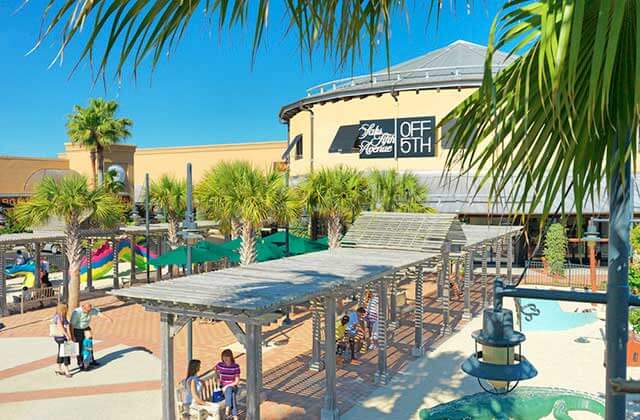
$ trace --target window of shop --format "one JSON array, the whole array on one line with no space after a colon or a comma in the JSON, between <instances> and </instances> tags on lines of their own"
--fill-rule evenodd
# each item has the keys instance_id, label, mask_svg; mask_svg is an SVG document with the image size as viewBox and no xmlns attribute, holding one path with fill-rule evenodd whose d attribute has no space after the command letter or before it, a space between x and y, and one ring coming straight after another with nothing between
<instances>
[{"instance_id":1,"label":"window of shop","mask_svg":"<svg viewBox=\"0 0 640 420\"><path fill-rule=\"evenodd\" d=\"M300 138L297 142L295 146L295 159L298 160L303 158L303 143L302 136L300 136Z\"/></svg>"}]
</instances>

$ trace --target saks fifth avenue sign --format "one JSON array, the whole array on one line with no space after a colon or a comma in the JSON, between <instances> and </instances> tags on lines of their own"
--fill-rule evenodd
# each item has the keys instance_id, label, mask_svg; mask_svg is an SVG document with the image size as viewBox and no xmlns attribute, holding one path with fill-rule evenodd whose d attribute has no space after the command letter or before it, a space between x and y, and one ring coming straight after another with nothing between
<instances>
[{"instance_id":1,"label":"saks fifth avenue sign","mask_svg":"<svg viewBox=\"0 0 640 420\"><path fill-rule=\"evenodd\" d=\"M434 140L435 134L435 117L418 117L360 121L358 132L359 156L364 159L375 158L381 158L430 157L435 156Z\"/></svg>"}]
</instances>

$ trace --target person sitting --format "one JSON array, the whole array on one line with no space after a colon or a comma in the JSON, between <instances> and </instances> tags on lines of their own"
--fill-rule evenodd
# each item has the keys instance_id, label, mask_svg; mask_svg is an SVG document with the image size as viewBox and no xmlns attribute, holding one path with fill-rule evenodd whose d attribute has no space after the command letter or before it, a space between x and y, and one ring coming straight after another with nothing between
<instances>
[{"instance_id":1,"label":"person sitting","mask_svg":"<svg viewBox=\"0 0 640 420\"><path fill-rule=\"evenodd\" d=\"M240 367L235 361L232 351L229 349L225 349L221 355L221 361L214 367L218 376L220 385L225 397L225 401L226 407L225 411L226 416L232 415L234 420L238 420L237 397L238 388L240 377Z\"/></svg>"},{"instance_id":2,"label":"person sitting","mask_svg":"<svg viewBox=\"0 0 640 420\"><path fill-rule=\"evenodd\" d=\"M347 349L347 344L351 345L350 346L351 354L353 354L353 341L348 339L347 332L347 326L349 322L349 316L345 315L336 323L336 344L337 342L336 353L339 355L343 355Z\"/></svg>"},{"instance_id":3,"label":"person sitting","mask_svg":"<svg viewBox=\"0 0 640 420\"><path fill-rule=\"evenodd\" d=\"M189 361L187 372L187 377L181 382L184 390L183 396L184 414L188 415L191 408L197 409L205 409L211 416L216 417L219 413L217 412L218 406L201 398L202 382L198 375L201 365L201 361L197 359L193 359Z\"/></svg>"}]
</instances>

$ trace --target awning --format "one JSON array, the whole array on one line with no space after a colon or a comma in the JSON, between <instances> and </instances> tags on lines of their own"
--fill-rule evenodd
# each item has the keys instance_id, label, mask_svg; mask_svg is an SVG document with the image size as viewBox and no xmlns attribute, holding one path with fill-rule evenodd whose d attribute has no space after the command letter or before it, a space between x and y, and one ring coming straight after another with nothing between
<instances>
[{"instance_id":1,"label":"awning","mask_svg":"<svg viewBox=\"0 0 640 420\"><path fill-rule=\"evenodd\" d=\"M329 149L329 153L354 153L354 149L355 145L358 135L359 127L359 123L354 125L350 125L340 126L337 132Z\"/></svg>"},{"instance_id":2,"label":"awning","mask_svg":"<svg viewBox=\"0 0 640 420\"><path fill-rule=\"evenodd\" d=\"M283 160L288 160L290 154L293 149L302 139L302 134L297 134L294 138L289 144L287 148L283 154L282 157Z\"/></svg>"}]
</instances>

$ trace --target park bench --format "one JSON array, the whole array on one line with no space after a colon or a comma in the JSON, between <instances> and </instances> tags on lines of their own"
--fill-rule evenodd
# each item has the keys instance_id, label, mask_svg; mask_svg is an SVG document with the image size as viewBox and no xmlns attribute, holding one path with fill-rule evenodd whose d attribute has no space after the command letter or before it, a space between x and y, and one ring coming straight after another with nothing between
<instances>
[{"instance_id":1,"label":"park bench","mask_svg":"<svg viewBox=\"0 0 640 420\"><path fill-rule=\"evenodd\" d=\"M217 403L219 410L219 417L211 416L206 410L192 407L187 408L183 403L184 397L184 381L181 381L175 392L175 398L178 414L178 418L182 419L205 420L217 420L220 418L224 418L222 411L225 406L224 401ZM215 370L213 370L200 377L202 384L200 398L205 401L211 401L212 395L215 388L215 382L216 374ZM243 380L240 380L239 391L236 398L239 400L246 395L246 390L243 386Z\"/></svg>"},{"instance_id":2,"label":"park bench","mask_svg":"<svg viewBox=\"0 0 640 420\"><path fill-rule=\"evenodd\" d=\"M24 290L18 298L20 307L20 313L22 314L26 310L34 308L39 308L52 303L60 303L60 301L62 286L56 286L52 287L36 288Z\"/></svg>"}]
</instances>

